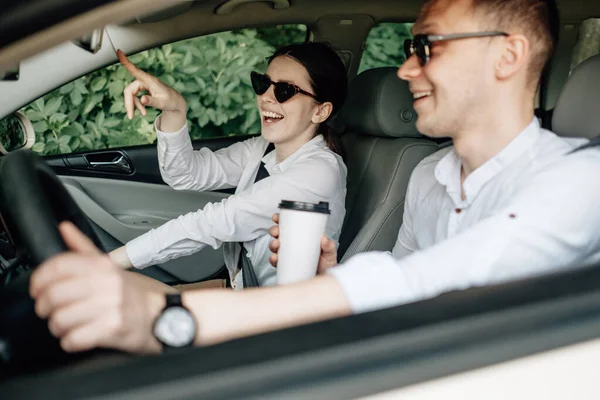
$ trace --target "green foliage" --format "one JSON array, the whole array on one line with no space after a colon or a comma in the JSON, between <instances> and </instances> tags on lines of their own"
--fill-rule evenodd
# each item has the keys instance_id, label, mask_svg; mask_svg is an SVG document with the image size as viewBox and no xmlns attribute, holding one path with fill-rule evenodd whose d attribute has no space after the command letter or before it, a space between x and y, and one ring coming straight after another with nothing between
<instances>
[{"instance_id":1,"label":"green foliage","mask_svg":"<svg viewBox=\"0 0 600 400\"><path fill-rule=\"evenodd\" d=\"M372 29L368 36L359 68L359 73L366 70L376 68L390 66L400 66L405 62L406 58L404 54L404 40L412 37L410 30L413 24L385 23L381 23Z\"/></svg>"},{"instance_id":2,"label":"green foliage","mask_svg":"<svg viewBox=\"0 0 600 400\"><path fill-rule=\"evenodd\" d=\"M260 132L260 121L249 77L251 70L265 71L267 66L267 59L278 47L306 40L306 27L302 25L285 25L267 28L238 30L189 39L148 50L129 57L133 63L183 94L188 104L188 119L192 140ZM43 155L48 155L149 144L157 140L153 124L160 111L148 107L148 116L142 116L137 112L132 120L126 119L123 90L133 79L119 63L84 76L51 92L22 109L32 122L36 133L36 143L32 150ZM401 24L382 24L372 30L361 66L367 68L384 65L399 65L403 38L398 35L407 35L407 29Z\"/></svg>"}]
</instances>

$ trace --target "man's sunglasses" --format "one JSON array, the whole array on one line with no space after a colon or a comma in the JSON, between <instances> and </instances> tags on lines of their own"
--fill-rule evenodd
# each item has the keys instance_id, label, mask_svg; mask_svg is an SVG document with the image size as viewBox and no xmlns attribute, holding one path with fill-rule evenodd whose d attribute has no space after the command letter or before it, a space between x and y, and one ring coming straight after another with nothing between
<instances>
[{"instance_id":1,"label":"man's sunglasses","mask_svg":"<svg viewBox=\"0 0 600 400\"><path fill-rule=\"evenodd\" d=\"M411 39L406 39L404 43L404 51L408 60L413 54L418 57L421 66L425 66L431 59L431 47L433 43L437 42L455 40L474 38L478 38L500 36L509 36L508 33L497 31L490 31L488 32L460 33L456 34L440 35L432 35L422 34L416 35Z\"/></svg>"},{"instance_id":2,"label":"man's sunglasses","mask_svg":"<svg viewBox=\"0 0 600 400\"><path fill-rule=\"evenodd\" d=\"M276 99L279 103L283 103L289 100L297 94L299 93L311 97L320 103L319 99L315 95L303 90L297 86L286 82L274 82L266 75L255 72L251 72L251 80L253 89L257 95L264 95L272 84L274 87L274 94Z\"/></svg>"}]
</instances>

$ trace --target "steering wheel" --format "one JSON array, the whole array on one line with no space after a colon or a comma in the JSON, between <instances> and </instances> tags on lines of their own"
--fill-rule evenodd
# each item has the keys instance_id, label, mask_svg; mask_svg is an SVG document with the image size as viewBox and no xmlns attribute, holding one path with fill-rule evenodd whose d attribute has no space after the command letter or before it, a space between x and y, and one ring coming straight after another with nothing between
<instances>
[{"instance_id":1,"label":"steering wheel","mask_svg":"<svg viewBox=\"0 0 600 400\"><path fill-rule=\"evenodd\" d=\"M63 221L71 221L103 251L103 246L86 217L67 191L51 168L39 157L28 151L18 151L7 156L2 160L0 171L0 210L16 241L24 246L30 258L30 265L36 267L47 259L68 250L58 230L58 224ZM7 366L10 373L27 372L53 365L74 358L61 350L59 343L49 332L46 321L39 319L34 312L34 303L29 294L30 271L21 275L6 287L0 287L0 376L6 375Z\"/></svg>"}]
</instances>

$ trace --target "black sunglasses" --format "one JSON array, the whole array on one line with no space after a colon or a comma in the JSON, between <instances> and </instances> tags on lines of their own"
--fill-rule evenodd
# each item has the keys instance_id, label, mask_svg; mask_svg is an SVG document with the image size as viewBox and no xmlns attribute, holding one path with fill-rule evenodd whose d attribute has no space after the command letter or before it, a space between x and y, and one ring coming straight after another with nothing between
<instances>
[{"instance_id":1,"label":"black sunglasses","mask_svg":"<svg viewBox=\"0 0 600 400\"><path fill-rule=\"evenodd\" d=\"M440 35L432 35L422 34L416 35L411 39L406 39L404 43L404 49L407 60L413 55L417 55L421 66L425 66L431 59L431 47L434 42L456 40L474 38L492 37L499 36L509 36L508 33L497 31L491 31L487 32L461 33L456 34Z\"/></svg>"},{"instance_id":2,"label":"black sunglasses","mask_svg":"<svg viewBox=\"0 0 600 400\"><path fill-rule=\"evenodd\" d=\"M320 101L315 95L303 90L297 86L286 82L274 82L266 75L255 72L251 72L251 80L253 89L257 95L264 95L272 84L274 87L274 94L276 99L279 103L283 103L289 100L298 93L311 97L320 103Z\"/></svg>"}]
</instances>

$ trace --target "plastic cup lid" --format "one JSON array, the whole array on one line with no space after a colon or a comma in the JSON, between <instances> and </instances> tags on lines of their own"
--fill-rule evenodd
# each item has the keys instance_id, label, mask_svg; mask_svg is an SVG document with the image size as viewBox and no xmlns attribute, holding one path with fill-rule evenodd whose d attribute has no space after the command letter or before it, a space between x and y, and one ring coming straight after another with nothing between
<instances>
[{"instance_id":1,"label":"plastic cup lid","mask_svg":"<svg viewBox=\"0 0 600 400\"><path fill-rule=\"evenodd\" d=\"M303 211L322 213L326 214L330 214L329 206L329 202L319 202L318 204L301 202L296 201L282 200L278 207L281 209L285 209Z\"/></svg>"}]
</instances>

